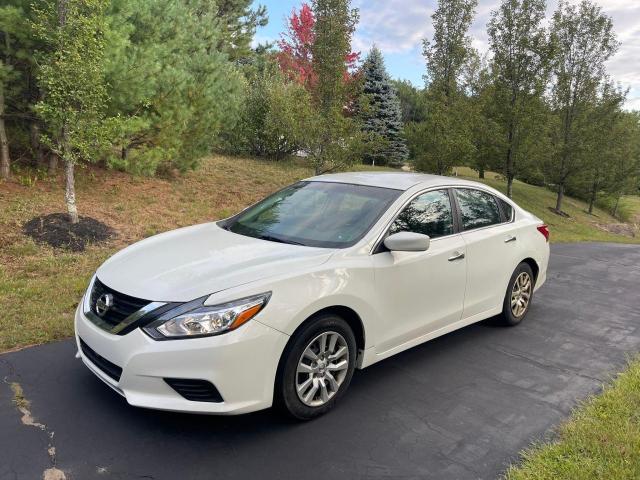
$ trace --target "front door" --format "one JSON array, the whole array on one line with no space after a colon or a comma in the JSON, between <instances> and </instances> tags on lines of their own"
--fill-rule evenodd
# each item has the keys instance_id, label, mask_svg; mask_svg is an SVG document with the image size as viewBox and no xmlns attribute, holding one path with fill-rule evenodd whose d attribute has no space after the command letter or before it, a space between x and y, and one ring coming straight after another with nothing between
<instances>
[{"instance_id":1,"label":"front door","mask_svg":"<svg viewBox=\"0 0 640 480\"><path fill-rule=\"evenodd\" d=\"M418 195L401 211L389 228L389 234L405 231L427 234L432 240L429 249L423 252L396 252L382 251L373 255L376 294L380 300L381 315L385 320L385 330L376 349L379 354L460 320L463 307L466 279L465 243L460 235L455 233L450 193L448 189L429 191Z\"/></svg>"}]
</instances>

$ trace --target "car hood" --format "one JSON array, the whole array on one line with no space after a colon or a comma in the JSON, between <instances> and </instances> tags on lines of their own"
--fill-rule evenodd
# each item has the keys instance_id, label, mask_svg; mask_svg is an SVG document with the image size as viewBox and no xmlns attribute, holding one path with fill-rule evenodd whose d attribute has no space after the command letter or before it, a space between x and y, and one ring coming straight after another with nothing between
<instances>
[{"instance_id":1,"label":"car hood","mask_svg":"<svg viewBox=\"0 0 640 480\"><path fill-rule=\"evenodd\" d=\"M98 279L112 289L131 296L154 301L175 302L188 301L223 290L283 273L293 273L322 264L330 258L333 250L280 243L253 238L226 231L214 223L207 223L163 233L133 244L108 259L97 271Z\"/></svg>"}]
</instances>

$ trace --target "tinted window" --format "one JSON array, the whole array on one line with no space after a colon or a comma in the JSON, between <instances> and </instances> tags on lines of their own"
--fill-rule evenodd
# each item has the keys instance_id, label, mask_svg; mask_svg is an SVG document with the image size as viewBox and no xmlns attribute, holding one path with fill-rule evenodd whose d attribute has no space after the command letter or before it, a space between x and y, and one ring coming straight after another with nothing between
<instances>
[{"instance_id":1,"label":"tinted window","mask_svg":"<svg viewBox=\"0 0 640 480\"><path fill-rule=\"evenodd\" d=\"M299 182L274 194L220 225L235 233L277 242L292 243L320 247L337 248L349 246L362 238L380 216L401 193L397 190L367 186L325 182Z\"/></svg>"},{"instance_id":2,"label":"tinted window","mask_svg":"<svg viewBox=\"0 0 640 480\"><path fill-rule=\"evenodd\" d=\"M513 218L513 208L510 204L505 201L501 199L496 197L496 198L500 204L504 217L504 221L511 221Z\"/></svg>"},{"instance_id":3,"label":"tinted window","mask_svg":"<svg viewBox=\"0 0 640 480\"><path fill-rule=\"evenodd\" d=\"M501 223L501 218L499 209L495 199L492 195L482 191L473 189L456 189L456 195L460 209L463 230L468 230L492 225Z\"/></svg>"},{"instance_id":4,"label":"tinted window","mask_svg":"<svg viewBox=\"0 0 640 480\"><path fill-rule=\"evenodd\" d=\"M453 233L453 221L450 200L447 190L438 190L425 193L412 200L402 211L395 220L390 229L391 234L405 231L419 233L427 235L432 238L435 238Z\"/></svg>"}]
</instances>

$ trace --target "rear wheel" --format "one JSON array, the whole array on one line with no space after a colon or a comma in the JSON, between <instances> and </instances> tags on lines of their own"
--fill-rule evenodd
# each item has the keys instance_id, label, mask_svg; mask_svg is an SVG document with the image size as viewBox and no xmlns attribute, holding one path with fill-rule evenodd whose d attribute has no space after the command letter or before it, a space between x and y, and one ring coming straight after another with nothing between
<instances>
[{"instance_id":1,"label":"rear wheel","mask_svg":"<svg viewBox=\"0 0 640 480\"><path fill-rule=\"evenodd\" d=\"M285 352L276 383L276 403L291 415L299 419L307 420L323 414L330 410L344 393L348 387L354 372L356 356L356 343L354 335L348 324L341 318L331 313L317 317L296 334Z\"/></svg>"},{"instance_id":2,"label":"rear wheel","mask_svg":"<svg viewBox=\"0 0 640 480\"><path fill-rule=\"evenodd\" d=\"M507 325L512 326L519 324L526 316L530 308L533 295L534 282L535 282L532 270L528 264L523 262L514 271L511 278L505 295L501 317L503 323Z\"/></svg>"}]
</instances>

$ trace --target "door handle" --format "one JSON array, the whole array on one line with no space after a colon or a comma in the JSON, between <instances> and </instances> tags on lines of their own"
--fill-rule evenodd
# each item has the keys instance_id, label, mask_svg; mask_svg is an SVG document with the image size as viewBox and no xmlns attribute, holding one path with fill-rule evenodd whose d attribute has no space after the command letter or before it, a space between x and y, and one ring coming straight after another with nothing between
<instances>
[{"instance_id":1,"label":"door handle","mask_svg":"<svg viewBox=\"0 0 640 480\"><path fill-rule=\"evenodd\" d=\"M458 260L463 259L465 258L465 254L462 252L457 251L455 252L454 252L453 256L449 257L448 260L449 261L454 261Z\"/></svg>"},{"instance_id":2,"label":"door handle","mask_svg":"<svg viewBox=\"0 0 640 480\"><path fill-rule=\"evenodd\" d=\"M508 236L504 241L505 243L509 243L517 240L517 237L515 236Z\"/></svg>"}]
</instances>

